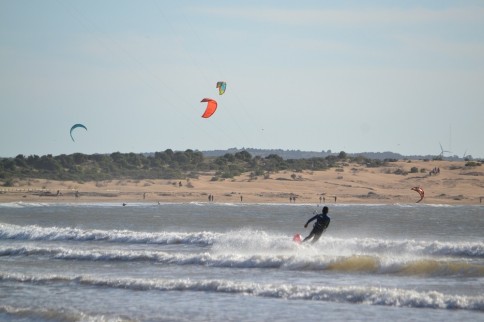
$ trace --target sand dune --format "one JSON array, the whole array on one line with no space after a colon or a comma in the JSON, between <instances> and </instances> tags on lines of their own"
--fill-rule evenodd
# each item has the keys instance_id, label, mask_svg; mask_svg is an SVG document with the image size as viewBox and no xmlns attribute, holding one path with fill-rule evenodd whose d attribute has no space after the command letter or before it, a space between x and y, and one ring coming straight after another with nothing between
<instances>
[{"instance_id":1,"label":"sand dune","mask_svg":"<svg viewBox=\"0 0 484 322\"><path fill-rule=\"evenodd\" d=\"M295 203L373 203L382 204L405 203L415 203L419 198L418 194L409 188L420 185L425 191L425 197L421 203L432 204L479 204L484 201L484 168L479 166L467 167L464 161L398 161L374 169L355 164L348 164L340 168L333 168L326 171L307 171L299 172L285 171L271 174L267 177L258 177L252 180L247 174L231 179L213 181L213 174L205 174L196 179L176 180L140 180L126 179L92 182L53 181L36 179L20 180L12 187L0 187L0 202L121 202L208 202L208 195L214 195L214 202L275 203L289 203L291 197L295 197ZM412 167L418 168L418 172L411 173ZM440 169L439 173L429 173L434 169Z\"/></svg>"}]
</instances>

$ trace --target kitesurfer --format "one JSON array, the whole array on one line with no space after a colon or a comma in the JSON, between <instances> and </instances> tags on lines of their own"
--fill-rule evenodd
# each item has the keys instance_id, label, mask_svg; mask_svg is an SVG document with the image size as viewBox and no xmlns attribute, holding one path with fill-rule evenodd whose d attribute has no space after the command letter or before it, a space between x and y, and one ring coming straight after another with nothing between
<instances>
[{"instance_id":1,"label":"kitesurfer","mask_svg":"<svg viewBox=\"0 0 484 322\"><path fill-rule=\"evenodd\" d=\"M329 210L327 206L324 206L321 214L318 214L308 220L304 226L306 228L311 221L316 220L316 221L311 232L303 241L304 242L312 238L313 238L311 242L312 243L314 243L321 237L322 233L326 230L330 223L330 217L326 214L328 214Z\"/></svg>"}]
</instances>

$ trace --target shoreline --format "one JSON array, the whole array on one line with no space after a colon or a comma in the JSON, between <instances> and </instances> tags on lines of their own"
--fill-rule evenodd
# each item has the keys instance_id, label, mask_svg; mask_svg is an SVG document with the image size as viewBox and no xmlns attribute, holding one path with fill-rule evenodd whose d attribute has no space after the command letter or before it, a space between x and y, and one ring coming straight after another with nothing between
<instances>
[{"instance_id":1,"label":"shoreline","mask_svg":"<svg viewBox=\"0 0 484 322\"><path fill-rule=\"evenodd\" d=\"M94 202L123 203L144 202L148 203L187 202L239 203L255 204L259 203L304 204L413 204L420 199L419 195L410 189L415 186L421 186L426 192L421 204L476 205L484 203L484 169L478 166L466 168L465 161L398 161L376 168L370 168L355 164L347 164L340 168L334 168L323 171L281 171L265 177L251 178L247 173L235 178L215 181L210 174L201 175L196 179L189 178L182 180L145 179L141 180L129 179L120 179L90 182L59 181L39 179L16 180L13 187L0 187L0 203L19 202L73 203L90 203ZM431 173L432 169L439 169L438 173ZM209 201L209 195L215 196L213 201Z\"/></svg>"},{"instance_id":2,"label":"shoreline","mask_svg":"<svg viewBox=\"0 0 484 322\"><path fill-rule=\"evenodd\" d=\"M150 192L149 195L142 192L135 192L137 191L119 193L109 196L104 193L100 193L89 191L79 193L79 197L75 197L73 192L63 193L59 196L53 195L40 195L34 192L10 191L12 192L0 192L0 204L20 202L25 203L60 203L71 204L94 203L144 203L148 204L179 203L233 204L260 204L313 205L360 204L377 204L381 205L402 204L454 205L484 205L484 197L469 198L461 199L461 196L449 197L426 197L419 203L415 201L419 199L418 197L412 198L408 196L390 196L366 197L359 195L338 195L336 203L333 197L328 199L319 201L317 196L298 195L295 201L290 201L289 197L285 197L286 193L275 194L271 197L251 193L243 194L237 193L233 196L225 195L218 196L214 194L214 201L209 201L207 193L186 193L172 192L170 195L165 192ZM242 202L240 199L240 194L243 198Z\"/></svg>"}]
</instances>

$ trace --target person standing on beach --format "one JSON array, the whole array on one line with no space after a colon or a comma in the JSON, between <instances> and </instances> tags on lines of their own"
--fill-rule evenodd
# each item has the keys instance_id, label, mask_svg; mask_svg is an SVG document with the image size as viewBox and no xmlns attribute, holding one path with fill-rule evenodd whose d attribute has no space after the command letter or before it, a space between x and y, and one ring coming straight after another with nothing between
<instances>
[{"instance_id":1,"label":"person standing on beach","mask_svg":"<svg viewBox=\"0 0 484 322\"><path fill-rule=\"evenodd\" d=\"M312 239L311 243L315 243L321 236L324 231L326 230L330 223L330 217L327 215L330 209L326 206L324 206L321 214L318 214L308 220L304 226L306 228L311 221L316 220L316 221L311 232L302 242L304 242L312 238Z\"/></svg>"}]
</instances>

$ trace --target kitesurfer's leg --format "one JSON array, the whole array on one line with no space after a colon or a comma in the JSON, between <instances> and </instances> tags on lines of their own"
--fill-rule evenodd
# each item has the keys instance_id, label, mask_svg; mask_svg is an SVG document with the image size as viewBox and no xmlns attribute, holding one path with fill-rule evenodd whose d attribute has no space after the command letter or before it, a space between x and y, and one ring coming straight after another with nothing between
<instances>
[{"instance_id":1,"label":"kitesurfer's leg","mask_svg":"<svg viewBox=\"0 0 484 322\"><path fill-rule=\"evenodd\" d=\"M305 238L304 239L302 242L303 243L308 240L312 238L314 236L314 232L313 231Z\"/></svg>"},{"instance_id":2,"label":"kitesurfer's leg","mask_svg":"<svg viewBox=\"0 0 484 322\"><path fill-rule=\"evenodd\" d=\"M315 232L313 240L312 239L311 243L314 243L318 241L321 236L323 231L321 231L316 233Z\"/></svg>"}]
</instances>

